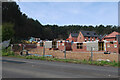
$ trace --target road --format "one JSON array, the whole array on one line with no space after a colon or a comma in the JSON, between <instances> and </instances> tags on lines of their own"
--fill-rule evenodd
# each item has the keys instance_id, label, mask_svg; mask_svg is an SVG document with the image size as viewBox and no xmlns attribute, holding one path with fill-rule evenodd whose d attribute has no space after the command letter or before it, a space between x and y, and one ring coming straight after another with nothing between
<instances>
[{"instance_id":1,"label":"road","mask_svg":"<svg viewBox=\"0 0 120 80\"><path fill-rule=\"evenodd\" d=\"M117 78L118 76L118 68L114 67L107 67L91 65L83 64L77 64L69 63L57 62L45 61L37 60L23 59L17 58L3 57L2 62L3 63L2 66L3 66L2 69L3 74L2 75L3 78Z\"/></svg>"}]
</instances>

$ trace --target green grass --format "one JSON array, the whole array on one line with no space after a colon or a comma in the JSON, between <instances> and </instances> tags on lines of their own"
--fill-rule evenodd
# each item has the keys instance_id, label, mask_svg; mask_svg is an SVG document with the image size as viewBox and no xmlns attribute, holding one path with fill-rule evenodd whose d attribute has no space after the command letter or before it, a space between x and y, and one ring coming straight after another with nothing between
<instances>
[{"instance_id":1,"label":"green grass","mask_svg":"<svg viewBox=\"0 0 120 80\"><path fill-rule=\"evenodd\" d=\"M14 57L28 59L41 60L51 61L55 61L64 62L70 63L81 64L87 64L101 66L106 66L104 65L111 66L118 67L118 63L114 61L113 62L101 61L93 61L81 60L69 59L65 59L51 58L45 57L31 56L25 56L13 55L9 55L9 57ZM120 67L120 64L119 65Z\"/></svg>"},{"instance_id":2,"label":"green grass","mask_svg":"<svg viewBox=\"0 0 120 80\"><path fill-rule=\"evenodd\" d=\"M41 60L54 61L64 62L71 63L82 64L80 63L85 64L87 64L101 66L107 66L105 65L110 66L118 67L118 63L114 61L113 62L101 61L93 61L81 60L69 59L65 59L51 58L42 57L34 56L27 56L24 58L28 59L32 59ZM119 65L120 65L120 64L119 63Z\"/></svg>"},{"instance_id":3,"label":"green grass","mask_svg":"<svg viewBox=\"0 0 120 80\"><path fill-rule=\"evenodd\" d=\"M113 61L114 62L100 61L96 61L84 60L86 59L82 60L70 59L60 59L56 58L44 57L42 55L42 57L30 55L31 56L25 56L15 55L13 54L15 53L10 51L10 47L9 47L6 49L2 50L2 56L14 57L28 59L41 60L51 61L55 61L64 62L70 63L81 64L87 64L101 66L107 66L105 65L110 66L118 67L119 66L120 68L120 63Z\"/></svg>"},{"instance_id":4,"label":"green grass","mask_svg":"<svg viewBox=\"0 0 120 80\"><path fill-rule=\"evenodd\" d=\"M10 47L6 48L8 49L3 49L2 52L2 56L11 56L9 55L14 56L14 52L12 52Z\"/></svg>"}]
</instances>

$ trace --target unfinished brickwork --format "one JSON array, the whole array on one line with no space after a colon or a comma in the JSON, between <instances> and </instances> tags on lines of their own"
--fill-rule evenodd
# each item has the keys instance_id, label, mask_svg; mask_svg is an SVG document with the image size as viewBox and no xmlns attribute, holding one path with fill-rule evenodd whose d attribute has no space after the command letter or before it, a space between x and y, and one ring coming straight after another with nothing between
<instances>
[{"instance_id":1,"label":"unfinished brickwork","mask_svg":"<svg viewBox=\"0 0 120 80\"><path fill-rule=\"evenodd\" d=\"M88 60L90 60L91 56L91 51L83 52L85 51L80 52L82 51L76 52L70 51L66 51L66 58L69 59L74 59L85 60L83 59ZM115 55L115 53L113 54L114 53L108 54L104 54L104 52L102 51L93 51L93 56L92 60L96 60L95 61L99 59L105 59L103 60L109 59L111 61L118 61L118 55L120 55L116 53ZM64 52L59 50L55 50L47 48L45 48L45 55L51 55L56 58L62 58L63 60L64 56ZM35 48L31 47L33 48L28 47L30 48L24 48L29 51L27 52L31 54L36 54L43 55L43 49L44 51L43 47L39 47ZM15 53L19 54L20 52L20 50L16 51L15 49Z\"/></svg>"},{"instance_id":2,"label":"unfinished brickwork","mask_svg":"<svg viewBox=\"0 0 120 80\"><path fill-rule=\"evenodd\" d=\"M90 60L91 54L91 52L77 52L67 51L66 54L66 58L69 59L74 59L85 60L83 59L87 60ZM95 61L99 59L105 59L103 60L109 59L111 61L118 61L118 55L120 54L105 54L102 52L93 52L93 60L95 60ZM55 50L50 50L46 49L45 52L46 55L52 55L57 58L64 58L64 52L63 51Z\"/></svg>"}]
</instances>

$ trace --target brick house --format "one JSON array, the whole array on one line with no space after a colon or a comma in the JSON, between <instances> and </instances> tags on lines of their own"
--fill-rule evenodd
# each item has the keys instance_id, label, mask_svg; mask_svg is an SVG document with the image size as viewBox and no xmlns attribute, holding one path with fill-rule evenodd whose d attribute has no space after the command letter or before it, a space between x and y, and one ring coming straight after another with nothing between
<instances>
[{"instance_id":1,"label":"brick house","mask_svg":"<svg viewBox=\"0 0 120 80\"><path fill-rule=\"evenodd\" d=\"M84 42L91 41L95 41L99 39L97 33L93 31L80 31L78 37L77 38L77 42Z\"/></svg>"},{"instance_id":2,"label":"brick house","mask_svg":"<svg viewBox=\"0 0 120 80\"><path fill-rule=\"evenodd\" d=\"M70 33L69 38L65 39L70 42L72 41L75 42L83 42L92 41L99 40L97 33L93 31L81 31L78 33Z\"/></svg>"},{"instance_id":3,"label":"brick house","mask_svg":"<svg viewBox=\"0 0 120 80\"><path fill-rule=\"evenodd\" d=\"M105 50L106 51L107 51L111 53L119 53L120 51L120 33L113 31L115 32L113 32L110 34L104 37L103 40L105 44L105 48L104 46Z\"/></svg>"},{"instance_id":4,"label":"brick house","mask_svg":"<svg viewBox=\"0 0 120 80\"><path fill-rule=\"evenodd\" d=\"M77 35L76 36L77 37L77 40L72 44L72 49L73 51L87 51L87 50L90 50L90 49L92 46L98 47L98 46L96 46L96 45L99 45L96 42L98 42L99 40L97 33L93 31L80 31L78 34L76 33ZM90 45L87 45L89 43L89 44L95 44L95 45L91 45L91 46ZM68 37L71 38L71 35ZM95 43L94 42L95 42Z\"/></svg>"},{"instance_id":5,"label":"brick house","mask_svg":"<svg viewBox=\"0 0 120 80\"><path fill-rule=\"evenodd\" d=\"M70 33L69 37L66 39L66 41L69 41L65 43L67 46L66 46L66 49L71 50L72 49L72 51L86 51L88 49L88 47L86 47L87 44L86 44L87 42L93 42L99 39L97 33L93 31L80 31L79 33ZM64 44L62 41L61 43L60 42L58 48L59 50L62 50L65 49L61 45ZM70 44L69 42L71 42ZM73 44L72 43L73 42ZM68 46L68 45L70 45ZM71 46L69 47L69 46Z\"/></svg>"}]
</instances>

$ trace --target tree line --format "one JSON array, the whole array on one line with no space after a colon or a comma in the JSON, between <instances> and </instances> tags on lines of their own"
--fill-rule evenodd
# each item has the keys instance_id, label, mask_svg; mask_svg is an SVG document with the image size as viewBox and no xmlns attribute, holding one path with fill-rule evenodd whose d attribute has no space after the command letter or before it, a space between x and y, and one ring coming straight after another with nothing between
<instances>
[{"instance_id":1,"label":"tree line","mask_svg":"<svg viewBox=\"0 0 120 80\"><path fill-rule=\"evenodd\" d=\"M92 26L92 25L87 26L85 25L66 25L62 26L56 25L52 25L46 24L48 25L43 25L37 20L33 20L35 19L30 18L25 14L20 11L20 9L19 4L18 6L16 2L3 2L2 5L2 20L3 26L4 28L2 29L3 35L3 40L12 39L14 41L18 40L27 39L30 37L38 37L44 40L46 39L50 40L57 39L64 39L68 38L68 37L71 32L75 32L74 33L81 31L79 30L95 31L97 32L97 34L101 35L108 34L114 31L120 32L120 27L119 27L115 25L109 25L105 26L101 24L101 25ZM7 26L8 24L8 28ZM8 35L10 36L7 36Z\"/></svg>"}]
</instances>

